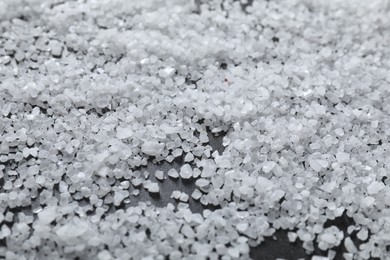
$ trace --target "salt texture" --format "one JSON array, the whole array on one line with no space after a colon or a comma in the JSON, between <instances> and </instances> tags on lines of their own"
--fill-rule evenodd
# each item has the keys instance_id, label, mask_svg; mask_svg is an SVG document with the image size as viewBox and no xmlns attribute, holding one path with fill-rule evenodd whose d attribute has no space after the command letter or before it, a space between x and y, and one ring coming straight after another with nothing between
<instances>
[{"instance_id":1,"label":"salt texture","mask_svg":"<svg viewBox=\"0 0 390 260\"><path fill-rule=\"evenodd\" d=\"M249 259L251 249L274 235L277 229L286 230L289 242L301 241L304 251L311 254L316 247L327 252L311 259L387 259L390 233L388 220L390 149L388 140L390 122L388 114L390 15L389 2L380 0L366 1L261 1L167 1L115 0L111 1L3 0L0 5L0 176L2 183L0 194L0 258L11 259L205 259ZM352 219L346 231L328 224L346 218ZM164 180L164 172L172 179Z\"/></svg>"}]
</instances>

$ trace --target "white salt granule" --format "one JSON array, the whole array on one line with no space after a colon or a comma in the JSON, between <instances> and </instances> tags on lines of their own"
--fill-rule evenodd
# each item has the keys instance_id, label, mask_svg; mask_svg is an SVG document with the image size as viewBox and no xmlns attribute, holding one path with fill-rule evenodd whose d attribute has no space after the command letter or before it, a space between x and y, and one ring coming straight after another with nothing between
<instances>
[{"instance_id":1,"label":"white salt granule","mask_svg":"<svg viewBox=\"0 0 390 260\"><path fill-rule=\"evenodd\" d=\"M140 179L132 179L131 182L133 186L137 187L141 185L142 184L142 180Z\"/></svg>"},{"instance_id":2,"label":"white salt granule","mask_svg":"<svg viewBox=\"0 0 390 260\"><path fill-rule=\"evenodd\" d=\"M350 158L350 155L347 153L342 152L338 152L336 155L336 158L339 163L345 163L349 162Z\"/></svg>"},{"instance_id":3,"label":"white salt granule","mask_svg":"<svg viewBox=\"0 0 390 260\"><path fill-rule=\"evenodd\" d=\"M385 186L382 182L380 182L374 181L370 183L367 187L367 192L369 195L373 195L377 194L386 187Z\"/></svg>"},{"instance_id":4,"label":"white salt granule","mask_svg":"<svg viewBox=\"0 0 390 260\"><path fill-rule=\"evenodd\" d=\"M202 195L202 193L197 189L195 189L191 195L192 198L196 200L200 199L200 198Z\"/></svg>"},{"instance_id":5,"label":"white salt granule","mask_svg":"<svg viewBox=\"0 0 390 260\"><path fill-rule=\"evenodd\" d=\"M269 190L273 189L274 184L273 183L273 182L264 177L261 176L257 177L257 178L255 186L259 193L260 192L265 192Z\"/></svg>"},{"instance_id":6,"label":"white salt granule","mask_svg":"<svg viewBox=\"0 0 390 260\"><path fill-rule=\"evenodd\" d=\"M199 187L204 187L210 184L210 181L206 179L201 178L197 180L196 180L195 184Z\"/></svg>"},{"instance_id":7,"label":"white salt granule","mask_svg":"<svg viewBox=\"0 0 390 260\"><path fill-rule=\"evenodd\" d=\"M175 68L171 67L167 67L159 71L159 75L163 78L167 78L172 76L175 71Z\"/></svg>"},{"instance_id":8,"label":"white salt granule","mask_svg":"<svg viewBox=\"0 0 390 260\"><path fill-rule=\"evenodd\" d=\"M142 152L148 155L152 155L154 156L162 153L163 150L165 145L157 141L153 141L154 140L150 141L145 141L141 147Z\"/></svg>"},{"instance_id":9,"label":"white salt granule","mask_svg":"<svg viewBox=\"0 0 390 260\"><path fill-rule=\"evenodd\" d=\"M72 223L68 223L64 225L57 229L56 233L61 240L65 241L79 237L86 233L89 227L87 223L83 221L79 221Z\"/></svg>"},{"instance_id":10,"label":"white salt granule","mask_svg":"<svg viewBox=\"0 0 390 260\"><path fill-rule=\"evenodd\" d=\"M362 241L365 241L368 237L368 230L364 228L363 228L356 234L358 236L356 237Z\"/></svg>"},{"instance_id":11,"label":"white salt granule","mask_svg":"<svg viewBox=\"0 0 390 260\"><path fill-rule=\"evenodd\" d=\"M229 248L227 252L228 252L228 255L234 258L238 258L240 255L240 253L238 249L236 248Z\"/></svg>"},{"instance_id":12,"label":"white salt granule","mask_svg":"<svg viewBox=\"0 0 390 260\"><path fill-rule=\"evenodd\" d=\"M43 209L43 210L38 213L38 219L44 224L48 224L55 220L56 216L56 207L52 206L50 206Z\"/></svg>"},{"instance_id":13,"label":"white salt granule","mask_svg":"<svg viewBox=\"0 0 390 260\"><path fill-rule=\"evenodd\" d=\"M155 173L155 177L159 180L163 180L164 178L164 172L159 170L158 169Z\"/></svg>"},{"instance_id":14,"label":"white salt granule","mask_svg":"<svg viewBox=\"0 0 390 260\"><path fill-rule=\"evenodd\" d=\"M266 173L269 173L276 165L276 163L272 161L268 161L264 163L263 166L262 170Z\"/></svg>"},{"instance_id":15,"label":"white salt granule","mask_svg":"<svg viewBox=\"0 0 390 260\"><path fill-rule=\"evenodd\" d=\"M159 191L159 187L157 183L150 183L145 186L145 187L149 192L154 193L158 193Z\"/></svg>"},{"instance_id":16,"label":"white salt granule","mask_svg":"<svg viewBox=\"0 0 390 260\"><path fill-rule=\"evenodd\" d=\"M192 177L193 172L191 166L188 164L184 164L180 169L180 177L184 179L188 179Z\"/></svg>"},{"instance_id":17,"label":"white salt granule","mask_svg":"<svg viewBox=\"0 0 390 260\"><path fill-rule=\"evenodd\" d=\"M109 251L105 250L104 250L100 252L99 252L97 256L98 260L110 260L114 259Z\"/></svg>"},{"instance_id":18,"label":"white salt granule","mask_svg":"<svg viewBox=\"0 0 390 260\"><path fill-rule=\"evenodd\" d=\"M355 245L351 239L350 237L346 237L344 241L344 245L348 252L352 253L356 253L357 251L357 249Z\"/></svg>"},{"instance_id":19,"label":"white salt granule","mask_svg":"<svg viewBox=\"0 0 390 260\"><path fill-rule=\"evenodd\" d=\"M60 42L56 41L57 40L53 40L49 42L49 47L51 50L51 52L54 57L61 57L63 48Z\"/></svg>"},{"instance_id":20,"label":"white salt granule","mask_svg":"<svg viewBox=\"0 0 390 260\"><path fill-rule=\"evenodd\" d=\"M188 194L182 192L179 198L179 200L183 202L187 202L189 198Z\"/></svg>"},{"instance_id":21,"label":"white salt granule","mask_svg":"<svg viewBox=\"0 0 390 260\"><path fill-rule=\"evenodd\" d=\"M179 176L179 174L176 169L172 168L173 169L168 170L167 175L172 178L178 178Z\"/></svg>"},{"instance_id":22,"label":"white salt granule","mask_svg":"<svg viewBox=\"0 0 390 260\"><path fill-rule=\"evenodd\" d=\"M177 190L176 190L172 192L171 197L172 198L177 199L178 200L181 196L181 192Z\"/></svg>"},{"instance_id":23,"label":"white salt granule","mask_svg":"<svg viewBox=\"0 0 390 260\"><path fill-rule=\"evenodd\" d=\"M194 160L194 157L192 153L190 152L191 153L187 153L184 159L185 162L190 162Z\"/></svg>"},{"instance_id":24,"label":"white salt granule","mask_svg":"<svg viewBox=\"0 0 390 260\"><path fill-rule=\"evenodd\" d=\"M309 158L308 161L310 168L316 172L322 171L321 170L321 169L326 167L327 166L327 162L326 161L321 159L315 158L311 157L313 158Z\"/></svg>"},{"instance_id":25,"label":"white salt granule","mask_svg":"<svg viewBox=\"0 0 390 260\"><path fill-rule=\"evenodd\" d=\"M249 224L244 222L242 223L237 224L237 225L236 227L239 232L244 232L248 229L249 225Z\"/></svg>"},{"instance_id":26,"label":"white salt granule","mask_svg":"<svg viewBox=\"0 0 390 260\"><path fill-rule=\"evenodd\" d=\"M311 260L329 260L329 258L324 256L319 256L315 255L313 256L312 256Z\"/></svg>"},{"instance_id":27,"label":"white salt granule","mask_svg":"<svg viewBox=\"0 0 390 260\"><path fill-rule=\"evenodd\" d=\"M131 127L117 127L116 131L117 131L116 137L119 139L124 139L128 138L132 136L132 131Z\"/></svg>"},{"instance_id":28,"label":"white salt granule","mask_svg":"<svg viewBox=\"0 0 390 260\"><path fill-rule=\"evenodd\" d=\"M287 233L289 241L293 243L294 242L295 242L298 236L297 235L295 232L289 232Z\"/></svg>"}]
</instances>

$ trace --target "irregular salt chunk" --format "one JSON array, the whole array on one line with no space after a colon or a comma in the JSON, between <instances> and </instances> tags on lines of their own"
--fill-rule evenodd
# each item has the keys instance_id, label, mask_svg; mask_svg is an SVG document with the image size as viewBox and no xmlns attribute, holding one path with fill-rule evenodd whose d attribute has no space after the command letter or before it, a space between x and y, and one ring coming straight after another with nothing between
<instances>
[{"instance_id":1,"label":"irregular salt chunk","mask_svg":"<svg viewBox=\"0 0 390 260\"><path fill-rule=\"evenodd\" d=\"M342 152L338 152L336 155L336 159L337 159L339 163L345 163L349 162L350 158L350 155L347 153Z\"/></svg>"},{"instance_id":2,"label":"irregular salt chunk","mask_svg":"<svg viewBox=\"0 0 390 260\"><path fill-rule=\"evenodd\" d=\"M328 47L325 47L321 49L320 54L322 56L325 58L329 58L332 54L332 50Z\"/></svg>"},{"instance_id":3,"label":"irregular salt chunk","mask_svg":"<svg viewBox=\"0 0 390 260\"><path fill-rule=\"evenodd\" d=\"M163 78L167 78L172 76L175 71L175 68L171 67L166 67L166 68L159 70L159 75Z\"/></svg>"},{"instance_id":4,"label":"irregular salt chunk","mask_svg":"<svg viewBox=\"0 0 390 260\"><path fill-rule=\"evenodd\" d=\"M136 179L132 179L131 181L132 185L136 187L142 184L142 180L140 179L134 178Z\"/></svg>"},{"instance_id":5,"label":"irregular salt chunk","mask_svg":"<svg viewBox=\"0 0 390 260\"><path fill-rule=\"evenodd\" d=\"M146 141L142 144L141 148L142 152L148 155L157 156L155 155L161 154L165 146L164 144L157 141L152 140L150 141Z\"/></svg>"},{"instance_id":6,"label":"irregular salt chunk","mask_svg":"<svg viewBox=\"0 0 390 260\"><path fill-rule=\"evenodd\" d=\"M323 160L315 159L313 158L309 158L308 163L309 161L309 166L316 172L318 172L323 168L322 165Z\"/></svg>"},{"instance_id":7,"label":"irregular salt chunk","mask_svg":"<svg viewBox=\"0 0 390 260\"><path fill-rule=\"evenodd\" d=\"M129 192L125 190L121 190L116 192L115 191L114 198L114 204L115 206L119 206L122 202L123 200L129 196Z\"/></svg>"},{"instance_id":8,"label":"irregular salt chunk","mask_svg":"<svg viewBox=\"0 0 390 260\"><path fill-rule=\"evenodd\" d=\"M178 178L179 176L179 174L176 169L172 168L173 169L170 169L167 173L168 176L172 178Z\"/></svg>"},{"instance_id":9,"label":"irregular salt chunk","mask_svg":"<svg viewBox=\"0 0 390 260\"><path fill-rule=\"evenodd\" d=\"M195 185L197 185L199 187L204 187L210 184L210 181L206 179L202 178L201 178L197 180L196 179Z\"/></svg>"},{"instance_id":10,"label":"irregular salt chunk","mask_svg":"<svg viewBox=\"0 0 390 260\"><path fill-rule=\"evenodd\" d=\"M123 139L130 138L132 135L132 131L131 127L118 127L116 128L117 132L116 137L119 139Z\"/></svg>"},{"instance_id":11,"label":"irregular salt chunk","mask_svg":"<svg viewBox=\"0 0 390 260\"><path fill-rule=\"evenodd\" d=\"M329 260L329 258L324 256L319 256L315 255L313 256L312 256L311 260Z\"/></svg>"},{"instance_id":12,"label":"irregular salt chunk","mask_svg":"<svg viewBox=\"0 0 390 260\"><path fill-rule=\"evenodd\" d=\"M97 256L97 259L100 260L110 260L114 259L109 251L105 250L104 250L100 252L99 252Z\"/></svg>"},{"instance_id":13,"label":"irregular salt chunk","mask_svg":"<svg viewBox=\"0 0 390 260\"><path fill-rule=\"evenodd\" d=\"M357 238L361 240L361 241L365 241L368 237L368 230L364 228L362 228L357 234Z\"/></svg>"},{"instance_id":14,"label":"irregular salt chunk","mask_svg":"<svg viewBox=\"0 0 390 260\"><path fill-rule=\"evenodd\" d=\"M159 187L157 183L151 183L149 184L145 187L149 192L154 193L158 193L159 191Z\"/></svg>"},{"instance_id":15,"label":"irregular salt chunk","mask_svg":"<svg viewBox=\"0 0 390 260\"><path fill-rule=\"evenodd\" d=\"M159 180L163 180L164 178L164 172L159 170L158 169L155 173L155 177Z\"/></svg>"},{"instance_id":16,"label":"irregular salt chunk","mask_svg":"<svg viewBox=\"0 0 390 260\"><path fill-rule=\"evenodd\" d=\"M68 241L71 239L82 236L83 234L87 232L88 228L88 224L85 222L80 220L74 223L68 223L62 226L58 229L57 229L56 233L59 238L64 241Z\"/></svg>"},{"instance_id":17,"label":"irregular salt chunk","mask_svg":"<svg viewBox=\"0 0 390 260\"><path fill-rule=\"evenodd\" d=\"M260 176L257 177L256 185L256 189L260 192L265 192L269 190L273 189L274 185L273 182L264 177Z\"/></svg>"},{"instance_id":18,"label":"irregular salt chunk","mask_svg":"<svg viewBox=\"0 0 390 260\"><path fill-rule=\"evenodd\" d=\"M25 159L26 158L30 155L30 149L26 147L25 147L22 152Z\"/></svg>"},{"instance_id":19,"label":"irregular salt chunk","mask_svg":"<svg viewBox=\"0 0 390 260\"><path fill-rule=\"evenodd\" d=\"M52 40L51 42L50 40L49 46L51 50L52 55L57 58L61 57L63 49L63 48L60 42L56 41L57 40Z\"/></svg>"},{"instance_id":20,"label":"irregular salt chunk","mask_svg":"<svg viewBox=\"0 0 390 260\"><path fill-rule=\"evenodd\" d=\"M52 206L48 206L38 213L38 217L40 221L44 224L48 224L55 220L56 216L56 207Z\"/></svg>"},{"instance_id":21,"label":"irregular salt chunk","mask_svg":"<svg viewBox=\"0 0 390 260\"><path fill-rule=\"evenodd\" d=\"M17 62L21 62L22 61L25 59L25 55L24 52L20 51L17 51L15 54L15 59Z\"/></svg>"},{"instance_id":22,"label":"irregular salt chunk","mask_svg":"<svg viewBox=\"0 0 390 260\"><path fill-rule=\"evenodd\" d=\"M272 161L268 161L264 163L262 169L265 173L269 173L276 165L276 163Z\"/></svg>"},{"instance_id":23,"label":"irregular salt chunk","mask_svg":"<svg viewBox=\"0 0 390 260\"><path fill-rule=\"evenodd\" d=\"M339 128L337 130L336 128L334 132L339 136L344 136L344 132L343 129Z\"/></svg>"},{"instance_id":24,"label":"irregular salt chunk","mask_svg":"<svg viewBox=\"0 0 390 260\"><path fill-rule=\"evenodd\" d=\"M249 225L248 223L244 222L242 223L240 223L236 225L237 230L240 232L244 232L248 229Z\"/></svg>"},{"instance_id":25,"label":"irregular salt chunk","mask_svg":"<svg viewBox=\"0 0 390 260\"><path fill-rule=\"evenodd\" d=\"M189 198L188 194L187 194L183 192L182 192L179 198L179 200L183 202L187 202Z\"/></svg>"},{"instance_id":26,"label":"irregular salt chunk","mask_svg":"<svg viewBox=\"0 0 390 260\"><path fill-rule=\"evenodd\" d=\"M352 253L356 253L357 251L357 249L355 245L351 239L350 237L346 237L344 241L345 248L346 248L348 252Z\"/></svg>"},{"instance_id":27,"label":"irregular salt chunk","mask_svg":"<svg viewBox=\"0 0 390 260\"><path fill-rule=\"evenodd\" d=\"M180 198L181 194L181 192L176 190L172 192L171 197L171 198L178 199Z\"/></svg>"},{"instance_id":28,"label":"irregular salt chunk","mask_svg":"<svg viewBox=\"0 0 390 260\"><path fill-rule=\"evenodd\" d=\"M367 193L371 195L373 195L377 194L386 187L385 186L382 182L380 182L374 181L370 183L367 187Z\"/></svg>"}]
</instances>

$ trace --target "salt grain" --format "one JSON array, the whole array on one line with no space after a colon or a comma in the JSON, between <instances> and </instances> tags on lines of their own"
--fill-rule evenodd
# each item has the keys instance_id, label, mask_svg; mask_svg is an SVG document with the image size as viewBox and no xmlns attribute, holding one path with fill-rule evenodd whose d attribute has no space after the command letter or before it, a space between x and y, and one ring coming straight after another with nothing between
<instances>
[{"instance_id":1,"label":"salt grain","mask_svg":"<svg viewBox=\"0 0 390 260\"><path fill-rule=\"evenodd\" d=\"M192 177L193 172L191 166L188 164L184 164L180 169L180 177L184 179L188 179Z\"/></svg>"}]
</instances>

